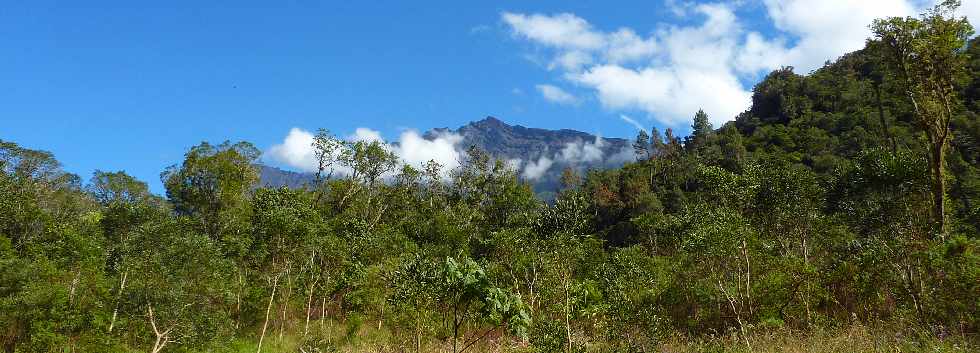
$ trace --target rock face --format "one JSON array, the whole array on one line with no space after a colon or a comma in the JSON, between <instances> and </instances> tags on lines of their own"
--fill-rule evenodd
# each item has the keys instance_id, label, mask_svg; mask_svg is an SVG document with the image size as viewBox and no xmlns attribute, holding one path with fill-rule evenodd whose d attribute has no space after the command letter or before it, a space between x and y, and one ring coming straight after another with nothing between
<instances>
[{"instance_id":1,"label":"rock face","mask_svg":"<svg viewBox=\"0 0 980 353\"><path fill-rule=\"evenodd\" d=\"M532 184L536 192L547 200L557 188L561 173L567 167L581 170L618 167L633 159L631 141L620 138L600 138L591 134L570 129L552 130L525 127L518 125L510 125L494 117L487 117L481 120L469 123L457 129L439 128L430 130L422 136L430 141L446 134L456 134L463 138L457 148L464 150L474 146L487 152L495 158L506 160L516 166L521 177ZM261 165L260 174L261 184L265 186L278 186L299 187L312 182L313 174L292 172Z\"/></svg>"},{"instance_id":2,"label":"rock face","mask_svg":"<svg viewBox=\"0 0 980 353\"><path fill-rule=\"evenodd\" d=\"M301 188L312 183L316 176L312 173L305 173L289 171L273 167L262 165L258 165L260 185L268 187L278 187L285 186L291 188Z\"/></svg>"},{"instance_id":3,"label":"rock face","mask_svg":"<svg viewBox=\"0 0 980 353\"><path fill-rule=\"evenodd\" d=\"M492 116L478 121L472 122L455 130L440 128L431 130L423 136L428 139L432 139L443 133L456 133L463 137L462 145L464 149L470 146L475 146L499 158L510 159L520 159L524 161L535 160L542 156L552 157L556 153L560 154L569 144L596 144L596 135L570 129L552 130L525 127L518 125L510 125ZM614 156L625 148L630 148L629 140L618 138L603 138L599 147L604 156Z\"/></svg>"}]
</instances>

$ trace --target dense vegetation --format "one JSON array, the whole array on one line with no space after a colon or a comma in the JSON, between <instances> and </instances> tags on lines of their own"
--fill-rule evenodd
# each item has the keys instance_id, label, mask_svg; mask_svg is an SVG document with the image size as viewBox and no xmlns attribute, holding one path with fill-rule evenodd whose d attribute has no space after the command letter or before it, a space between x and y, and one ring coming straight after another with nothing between
<instances>
[{"instance_id":1,"label":"dense vegetation","mask_svg":"<svg viewBox=\"0 0 980 353\"><path fill-rule=\"evenodd\" d=\"M5 352L121 352L282 351L323 352L335 350L414 351L512 350L537 352L691 350L722 349L765 350L814 338L816 350L923 349L927 344L952 350L977 350L980 319L980 40L971 40L969 25L940 9L919 19L889 19L874 23L876 36L866 47L804 77L787 68L773 72L755 87L751 109L716 130L702 111L695 115L692 135L683 140L656 132L636 138L637 161L615 170L565 173L554 203L541 202L506 164L475 148L455 171L435 165L402 166L382 144L340 141L323 130L314 144L321 167L315 184L303 189L256 187L258 150L246 142L192 146L183 162L162 172L167 198L150 194L146 184L120 172L97 171L88 183L61 170L52 154L0 141L0 344Z\"/></svg>"}]
</instances>

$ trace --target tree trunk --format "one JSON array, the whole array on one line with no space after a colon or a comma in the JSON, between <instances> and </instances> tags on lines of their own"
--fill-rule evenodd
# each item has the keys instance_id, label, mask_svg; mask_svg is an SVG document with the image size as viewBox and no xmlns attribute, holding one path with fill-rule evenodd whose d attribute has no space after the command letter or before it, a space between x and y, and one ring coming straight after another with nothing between
<instances>
[{"instance_id":1,"label":"tree trunk","mask_svg":"<svg viewBox=\"0 0 980 353\"><path fill-rule=\"evenodd\" d=\"M453 320L453 353L457 353L457 343L459 327L459 321L457 317L458 315L458 302L454 305Z\"/></svg>"},{"instance_id":2,"label":"tree trunk","mask_svg":"<svg viewBox=\"0 0 980 353\"><path fill-rule=\"evenodd\" d=\"M124 270L120 285L119 290L117 294L117 301L116 301L109 327L108 332L112 332L114 327L114 323L116 320L119 308L119 304L121 300L122 293L124 289L127 280L128 272Z\"/></svg>"},{"instance_id":3,"label":"tree trunk","mask_svg":"<svg viewBox=\"0 0 980 353\"><path fill-rule=\"evenodd\" d=\"M416 311L415 333L416 334L415 341L415 353L420 353L421 343L422 332L421 319L421 314ZM416 306L416 310L421 306L417 304Z\"/></svg>"},{"instance_id":4,"label":"tree trunk","mask_svg":"<svg viewBox=\"0 0 980 353\"><path fill-rule=\"evenodd\" d=\"M941 139L937 135L936 140L933 144L931 153L930 164L932 171L933 180L932 187L934 207L934 211L941 237L945 237L947 230L945 204L945 175L944 171L945 159L945 140Z\"/></svg>"},{"instance_id":5,"label":"tree trunk","mask_svg":"<svg viewBox=\"0 0 980 353\"><path fill-rule=\"evenodd\" d=\"M889 129L884 113L881 98L881 89L880 84L875 84L876 94L876 100L879 119L882 126L883 131L890 144L891 150L894 156L897 152L897 144Z\"/></svg>"},{"instance_id":6,"label":"tree trunk","mask_svg":"<svg viewBox=\"0 0 980 353\"><path fill-rule=\"evenodd\" d=\"M281 319L279 327L278 341L282 341L284 329L285 322L287 321L287 311L289 303L289 300L292 294L291 278L289 274L289 267L287 267L286 273L287 287L285 288L286 292L282 299L283 299L281 314Z\"/></svg>"},{"instance_id":7,"label":"tree trunk","mask_svg":"<svg viewBox=\"0 0 980 353\"><path fill-rule=\"evenodd\" d=\"M257 353L260 353L264 339L266 333L271 311L272 305L274 301L278 283L279 275L276 275L273 280L273 286L269 301L267 307L265 318L262 329L259 341L257 347Z\"/></svg>"},{"instance_id":8,"label":"tree trunk","mask_svg":"<svg viewBox=\"0 0 980 353\"><path fill-rule=\"evenodd\" d=\"M235 328L237 331L240 327L241 319L241 302L242 292L244 285L244 280L243 276L240 271L237 275L238 275L238 289L236 295L236 309Z\"/></svg>"},{"instance_id":9,"label":"tree trunk","mask_svg":"<svg viewBox=\"0 0 980 353\"><path fill-rule=\"evenodd\" d=\"M155 317L153 312L152 305L147 305L150 323L156 338L153 346L150 353L156 353L160 352L169 341L169 334L173 327L161 332L156 324Z\"/></svg>"},{"instance_id":10,"label":"tree trunk","mask_svg":"<svg viewBox=\"0 0 980 353\"><path fill-rule=\"evenodd\" d=\"M308 334L309 329L309 325L312 309L312 299L315 288L319 278L315 278L310 287L308 298L305 323L304 330L304 339Z\"/></svg>"},{"instance_id":11,"label":"tree trunk","mask_svg":"<svg viewBox=\"0 0 980 353\"><path fill-rule=\"evenodd\" d=\"M327 301L326 300L326 296L323 296L321 302L321 315L319 321L321 334L325 331L324 326L324 325L326 318L326 305Z\"/></svg>"},{"instance_id":12,"label":"tree trunk","mask_svg":"<svg viewBox=\"0 0 980 353\"><path fill-rule=\"evenodd\" d=\"M571 349L572 341L570 323L570 308L569 287L569 283L570 279L566 277L563 278L563 282L565 301L564 309L565 313L564 317L566 333L566 353L571 353Z\"/></svg>"},{"instance_id":13,"label":"tree trunk","mask_svg":"<svg viewBox=\"0 0 980 353\"><path fill-rule=\"evenodd\" d=\"M382 298L382 300L378 321L378 330L381 330L383 322L384 312L386 302L386 298Z\"/></svg>"},{"instance_id":14,"label":"tree trunk","mask_svg":"<svg viewBox=\"0 0 980 353\"><path fill-rule=\"evenodd\" d=\"M157 335L155 342L151 351L151 353L157 353L161 351L168 342L168 339L165 337Z\"/></svg>"},{"instance_id":15,"label":"tree trunk","mask_svg":"<svg viewBox=\"0 0 980 353\"><path fill-rule=\"evenodd\" d=\"M725 297L729 303L738 324L745 343L747 347L749 352L753 351L752 347L748 339L747 334L745 327L741 318L740 311L736 307L733 296L725 290L720 280L718 280L717 285L719 289Z\"/></svg>"}]
</instances>

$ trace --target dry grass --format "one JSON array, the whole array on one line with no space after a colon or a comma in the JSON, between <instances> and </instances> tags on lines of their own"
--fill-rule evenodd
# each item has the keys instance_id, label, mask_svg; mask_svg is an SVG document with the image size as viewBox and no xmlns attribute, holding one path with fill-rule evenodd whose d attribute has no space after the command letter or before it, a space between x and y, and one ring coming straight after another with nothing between
<instances>
[{"instance_id":1,"label":"dry grass","mask_svg":"<svg viewBox=\"0 0 980 353\"><path fill-rule=\"evenodd\" d=\"M806 333L797 331L783 330L750 334L747 339L735 334L727 336L696 339L686 339L682 337L673 337L659 347L662 352L743 352L764 353L775 352L798 353L878 352L976 352L979 348L976 341L961 337L953 337L942 340L932 337L926 337L903 334L893 330L875 330L869 327L857 324L844 329L832 330L819 330Z\"/></svg>"},{"instance_id":2,"label":"dry grass","mask_svg":"<svg viewBox=\"0 0 980 353\"><path fill-rule=\"evenodd\" d=\"M760 353L777 352L800 353L877 352L979 352L980 348L975 338L951 337L943 340L899 333L894 330L876 329L861 325L853 325L845 329L812 331L807 333L789 330L779 330L751 333L747 340L734 332L728 335L694 338L675 336L668 338L657 347L656 352L745 352ZM269 353L331 352L356 353L415 353L413 338L396 334L384 328L379 329L373 325L366 325L350 336L342 324L334 324L310 333L305 344L301 334L286 334L281 340L275 335L267 337L262 352ZM539 352L532 345L503 338L480 341L465 352ZM234 353L256 353L255 340L239 340L209 352ZM422 343L421 352L452 352L452 342L430 339ZM592 342L588 351L601 352L608 351L601 342Z\"/></svg>"}]
</instances>

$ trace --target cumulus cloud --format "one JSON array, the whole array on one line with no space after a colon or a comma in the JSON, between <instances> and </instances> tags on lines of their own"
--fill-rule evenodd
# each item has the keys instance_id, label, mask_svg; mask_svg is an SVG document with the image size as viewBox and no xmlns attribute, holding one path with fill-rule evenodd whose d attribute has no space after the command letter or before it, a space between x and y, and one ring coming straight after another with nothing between
<instances>
[{"instance_id":1,"label":"cumulus cloud","mask_svg":"<svg viewBox=\"0 0 980 353\"><path fill-rule=\"evenodd\" d=\"M347 138L352 141L371 142L385 142L379 131L370 129L368 128L360 127L356 128L354 133Z\"/></svg>"},{"instance_id":2,"label":"cumulus cloud","mask_svg":"<svg viewBox=\"0 0 980 353\"><path fill-rule=\"evenodd\" d=\"M664 124L672 126L688 125L697 109L703 109L717 126L733 118L750 105L751 85L769 70L791 65L800 73L806 73L820 67L824 62L861 48L870 34L869 25L874 19L891 16L914 16L933 4L931 0L832 0L820 1L798 0L763 0L761 8L774 31L763 31L746 27L750 23L740 18L742 2L697 4L692 2L671 0L666 4L678 16L696 19L693 24L680 25L660 22L648 35L626 27L606 32L596 28L586 20L570 13L540 14L502 13L501 18L516 38L540 46L552 58L543 61L549 70L558 70L559 78L589 89L605 108L616 111L642 111ZM980 1L964 2L959 12L975 23L980 23Z\"/></svg>"},{"instance_id":3,"label":"cumulus cloud","mask_svg":"<svg viewBox=\"0 0 980 353\"><path fill-rule=\"evenodd\" d=\"M865 0L861 1L839 0L811 1L803 0L764 0L768 15L776 28L788 35L798 38L797 43L791 47L775 44L772 49L773 53L782 56L783 65L792 65L806 72L818 68L827 60L831 60L845 53L862 48L866 40L871 34L869 26L874 19L892 16L913 16L923 10L912 2L907 0Z\"/></svg>"},{"instance_id":4,"label":"cumulus cloud","mask_svg":"<svg viewBox=\"0 0 980 353\"><path fill-rule=\"evenodd\" d=\"M393 147L393 152L400 157L403 163L415 167L420 167L429 161L433 160L443 166L442 172L444 176L448 175L449 171L459 166L459 162L461 158L461 153L459 145L462 140L462 136L451 133L445 133L438 135L434 140L428 140L424 138L417 131L411 130L403 132L400 136L399 143Z\"/></svg>"},{"instance_id":5,"label":"cumulus cloud","mask_svg":"<svg viewBox=\"0 0 980 353\"><path fill-rule=\"evenodd\" d=\"M570 13L562 13L551 16L537 14L529 15L505 12L502 15L503 21L513 28L515 34L540 43L554 47L583 50L590 50L597 49L603 46L605 41L601 34L596 33L588 22Z\"/></svg>"},{"instance_id":6,"label":"cumulus cloud","mask_svg":"<svg viewBox=\"0 0 980 353\"><path fill-rule=\"evenodd\" d=\"M552 159L542 155L536 160L531 160L527 162L525 166L521 175L524 178L528 180L536 180L541 178L550 168L554 163Z\"/></svg>"},{"instance_id":7,"label":"cumulus cloud","mask_svg":"<svg viewBox=\"0 0 980 353\"><path fill-rule=\"evenodd\" d=\"M597 136L593 142L588 142L578 141L565 144L563 148L557 156L558 161L569 164L590 163L601 161L603 156L603 148L605 144L602 138Z\"/></svg>"},{"instance_id":8,"label":"cumulus cloud","mask_svg":"<svg viewBox=\"0 0 980 353\"><path fill-rule=\"evenodd\" d=\"M704 109L721 123L745 109L751 95L740 84L734 70L724 61L735 54L731 33L739 30L733 10L725 5L699 5L696 10L704 19L702 25L693 27L669 27L646 38L628 27L609 32L597 31L585 20L574 15L565 13L552 16L539 14L529 15L505 13L501 17L509 25L516 36L554 50L554 58L550 67L563 68L563 79L591 89L604 107L614 110L643 110L662 122L677 126L688 121L698 109Z\"/></svg>"},{"instance_id":9,"label":"cumulus cloud","mask_svg":"<svg viewBox=\"0 0 980 353\"><path fill-rule=\"evenodd\" d=\"M307 131L293 127L289 132L282 143L273 146L266 151L265 158L304 171L314 171L318 168L312 146L314 139L314 135Z\"/></svg>"},{"instance_id":10,"label":"cumulus cloud","mask_svg":"<svg viewBox=\"0 0 980 353\"><path fill-rule=\"evenodd\" d=\"M574 104L578 101L575 96L567 92L559 87L547 84L540 84L535 86L536 88L546 100L554 103L563 104Z\"/></svg>"},{"instance_id":11,"label":"cumulus cloud","mask_svg":"<svg viewBox=\"0 0 980 353\"><path fill-rule=\"evenodd\" d=\"M447 176L450 171L458 166L462 152L459 146L463 136L451 133L443 133L430 140L426 139L415 130L406 130L400 134L398 143L385 145L395 154L403 164L415 167L421 167L430 160L434 160L443 166L443 176ZM282 143L274 145L267 150L264 157L270 161L303 171L310 172L316 171L317 165L312 145L314 136L311 132L298 128L292 128L284 139ZM379 132L368 128L357 128L354 133L347 136L347 141L379 142L386 143ZM348 170L340 166L335 166L336 172L342 175L347 174Z\"/></svg>"}]
</instances>

